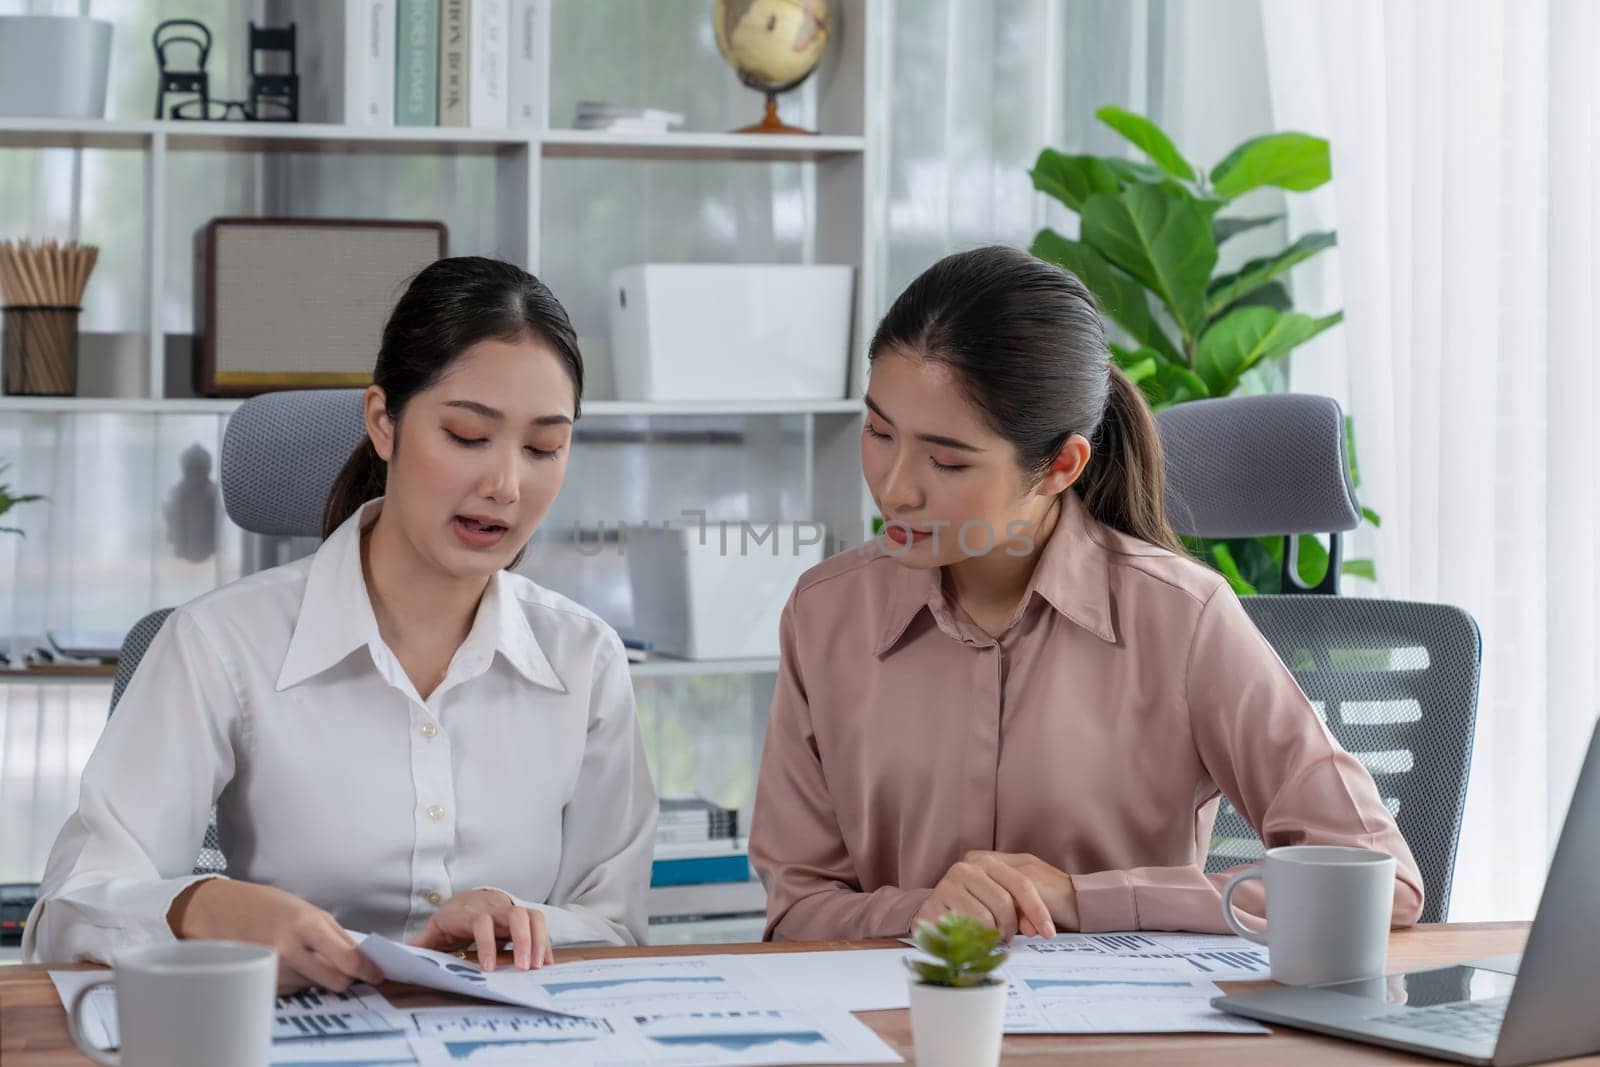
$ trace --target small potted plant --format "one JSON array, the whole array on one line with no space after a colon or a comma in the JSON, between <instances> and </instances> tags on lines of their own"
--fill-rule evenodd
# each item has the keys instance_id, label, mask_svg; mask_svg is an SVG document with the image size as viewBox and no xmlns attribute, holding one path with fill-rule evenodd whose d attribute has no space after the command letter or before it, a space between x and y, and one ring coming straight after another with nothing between
<instances>
[{"instance_id":1,"label":"small potted plant","mask_svg":"<svg viewBox=\"0 0 1600 1067\"><path fill-rule=\"evenodd\" d=\"M0 481L0 518L15 505L38 501L45 498L36 494L11 495L8 484ZM0 525L0 533L8 533L22 536L22 531L18 528L4 525ZM0 476L8 469L9 464L0 463Z\"/></svg>"},{"instance_id":2,"label":"small potted plant","mask_svg":"<svg viewBox=\"0 0 1600 1067\"><path fill-rule=\"evenodd\" d=\"M993 973L1008 955L1000 946L1001 932L972 918L951 912L935 923L919 922L911 940L929 959L907 957L906 964L912 972L910 999L916 1061L919 1067L992 1067L999 1061L1007 992L1004 980Z\"/></svg>"}]
</instances>

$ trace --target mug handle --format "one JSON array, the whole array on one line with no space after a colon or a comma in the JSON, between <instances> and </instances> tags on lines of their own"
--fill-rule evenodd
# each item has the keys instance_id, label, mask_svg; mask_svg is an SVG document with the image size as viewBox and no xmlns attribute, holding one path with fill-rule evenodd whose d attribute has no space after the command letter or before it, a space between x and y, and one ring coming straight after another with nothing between
<instances>
[{"instance_id":1,"label":"mug handle","mask_svg":"<svg viewBox=\"0 0 1600 1067\"><path fill-rule=\"evenodd\" d=\"M120 1056L95 1048L84 1033L82 1019L82 1009L88 994L100 987L113 984L114 977L107 977L92 982L80 988L73 998L68 1010L68 1027L70 1035L80 1051L96 1063L108 1067L120 1067Z\"/></svg>"},{"instance_id":2,"label":"mug handle","mask_svg":"<svg viewBox=\"0 0 1600 1067\"><path fill-rule=\"evenodd\" d=\"M1232 905L1232 894L1239 885L1248 880L1264 880L1263 871L1258 867L1241 871L1232 876L1225 885L1221 894L1221 904L1223 917L1230 928L1238 935L1257 944L1267 945L1268 941L1264 931L1259 933L1248 928L1237 918Z\"/></svg>"}]
</instances>

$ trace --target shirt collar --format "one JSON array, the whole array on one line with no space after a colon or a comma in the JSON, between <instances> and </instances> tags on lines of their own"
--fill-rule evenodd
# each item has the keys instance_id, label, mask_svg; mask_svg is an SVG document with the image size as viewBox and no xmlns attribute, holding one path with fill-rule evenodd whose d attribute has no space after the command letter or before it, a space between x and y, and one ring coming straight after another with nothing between
<instances>
[{"instance_id":1,"label":"shirt collar","mask_svg":"<svg viewBox=\"0 0 1600 1067\"><path fill-rule=\"evenodd\" d=\"M1116 644L1116 632L1112 622L1109 551L1104 545L1095 521L1075 491L1064 492L1058 523L1043 547L1013 623L1036 594L1068 620L1108 643ZM936 615L945 609L941 568L915 569L896 566L884 628L875 654L881 658L892 651L916 617L925 609Z\"/></svg>"},{"instance_id":2,"label":"shirt collar","mask_svg":"<svg viewBox=\"0 0 1600 1067\"><path fill-rule=\"evenodd\" d=\"M360 543L362 532L375 522L382 508L382 497L367 503L335 530L313 556L301 605L276 687L281 692L330 668L361 648L369 648L375 664L390 654L380 636L362 572ZM476 673L487 667L495 651L530 682L564 693L567 689L537 641L508 572L498 570L488 585L462 649L479 662L464 661Z\"/></svg>"}]
</instances>

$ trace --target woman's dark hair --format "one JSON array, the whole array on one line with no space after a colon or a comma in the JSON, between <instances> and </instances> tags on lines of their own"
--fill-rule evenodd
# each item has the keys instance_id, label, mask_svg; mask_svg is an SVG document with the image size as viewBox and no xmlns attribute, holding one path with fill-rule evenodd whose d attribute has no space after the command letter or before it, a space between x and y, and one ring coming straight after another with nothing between
<instances>
[{"instance_id":1,"label":"woman's dark hair","mask_svg":"<svg viewBox=\"0 0 1600 1067\"><path fill-rule=\"evenodd\" d=\"M582 402L583 364L575 332L563 307L544 283L511 263L482 257L456 257L437 260L413 277L385 325L372 379L384 390L387 413L394 422L396 452L404 409L414 395L435 385L459 356L474 344L491 338L512 343L530 336L548 344L563 361L574 386L575 408ZM336 478L325 507L322 526L325 539L364 504L385 493L387 468L368 437L356 448Z\"/></svg>"},{"instance_id":2,"label":"woman's dark hair","mask_svg":"<svg viewBox=\"0 0 1600 1067\"><path fill-rule=\"evenodd\" d=\"M1164 461L1156 426L1142 393L1111 360L1093 296L1076 276L1011 247L990 246L947 256L925 271L901 294L880 323L869 348L870 361L892 350L914 354L947 367L991 428L1014 446L1022 469L1033 484L1043 477L1071 435L1082 434L1091 444L1091 462L1074 485L1093 517L1105 525L1181 554L1185 551L1164 514Z\"/></svg>"}]
</instances>

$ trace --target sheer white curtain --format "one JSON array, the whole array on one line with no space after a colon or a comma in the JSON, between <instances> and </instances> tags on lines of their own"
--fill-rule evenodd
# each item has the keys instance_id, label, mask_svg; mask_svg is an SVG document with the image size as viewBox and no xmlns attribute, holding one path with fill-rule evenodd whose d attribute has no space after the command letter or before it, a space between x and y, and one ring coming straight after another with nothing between
<instances>
[{"instance_id":1,"label":"sheer white curtain","mask_svg":"<svg viewBox=\"0 0 1600 1067\"><path fill-rule=\"evenodd\" d=\"M1600 583L1595 560L1600 531L1600 444L1594 408L1600 299L1596 189L1600 117L1600 19L1589 0L1275 0L1262 4L1277 126L1308 129L1331 138L1335 181L1315 196L1291 201L1291 230L1337 227L1341 246L1318 273L1301 276L1301 296L1346 308L1345 326L1295 357L1294 387L1339 395L1356 419L1364 498L1385 518L1375 544L1380 591L1385 596L1451 602L1471 611L1484 631L1484 668L1477 741L1451 917L1460 920L1530 916L1600 702Z\"/></svg>"},{"instance_id":2,"label":"sheer white curtain","mask_svg":"<svg viewBox=\"0 0 1600 1067\"><path fill-rule=\"evenodd\" d=\"M1214 164L1243 139L1269 130L1272 118L1258 0L898 0L893 31L886 258L882 282L889 300L927 266L949 252L995 241L1026 247L1042 224L1075 233L1077 218L1033 190L1027 172L1042 147L1103 154L1133 154L1127 143L1093 118L1096 109L1110 103L1146 114L1165 127L1191 159ZM1268 230L1229 244L1227 254L1241 258L1281 246L1280 235ZM1255 195L1250 214L1281 211L1282 195L1270 191Z\"/></svg>"}]
</instances>

